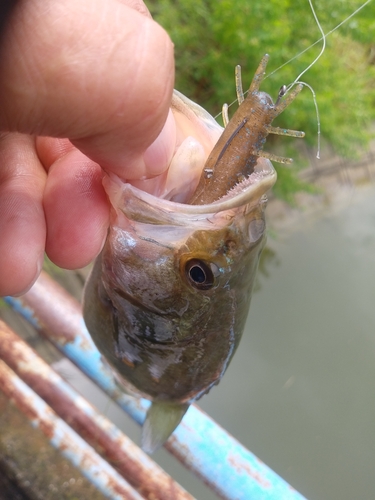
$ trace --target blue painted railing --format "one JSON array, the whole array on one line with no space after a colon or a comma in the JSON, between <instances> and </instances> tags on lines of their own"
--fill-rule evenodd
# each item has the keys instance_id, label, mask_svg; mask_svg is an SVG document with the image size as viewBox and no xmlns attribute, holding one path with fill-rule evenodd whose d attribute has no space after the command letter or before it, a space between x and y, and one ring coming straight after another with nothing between
<instances>
[{"instance_id":1,"label":"blue painted railing","mask_svg":"<svg viewBox=\"0 0 375 500\"><path fill-rule=\"evenodd\" d=\"M167 449L223 498L230 500L303 500L303 496L294 489L196 406L192 405L178 427L165 445ZM119 387L109 367L103 363L101 357L89 335L80 312L80 306L46 275L42 275L32 289L20 298L5 298L9 304L39 330L48 336L62 352L111 397L139 424L143 423L149 402L145 400L138 400L124 394ZM54 327L58 324L58 333L54 332Z\"/></svg>"}]
</instances>

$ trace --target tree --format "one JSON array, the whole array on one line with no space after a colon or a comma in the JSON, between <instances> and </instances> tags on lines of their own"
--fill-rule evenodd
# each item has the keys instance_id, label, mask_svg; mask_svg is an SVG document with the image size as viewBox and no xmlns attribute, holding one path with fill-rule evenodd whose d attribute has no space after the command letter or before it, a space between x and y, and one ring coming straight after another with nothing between
<instances>
[{"instance_id":1,"label":"tree","mask_svg":"<svg viewBox=\"0 0 375 500\"><path fill-rule=\"evenodd\" d=\"M321 37L307 0L303 2L293 2L289 0L235 0L151 0L150 9L155 19L166 28L175 44L176 58L176 88L201 105L214 115L219 114L222 103L235 100L234 66L240 63L242 67L244 88L250 84L255 70L264 52L271 55L266 78L260 87L275 99L281 85L291 83L318 55L322 45L322 41L302 54L299 54ZM375 28L375 2L371 2L347 23L328 37L326 49L320 60L301 78L314 88L320 113L323 143L328 144L339 154L346 157L354 157L367 148L371 137L371 125L374 119L375 77L373 35ZM305 88L298 98L277 120L276 125L306 131L306 144L317 149L317 119L312 94ZM325 33L329 32L363 3L359 1L332 0L328 5L322 0L315 0L314 7ZM287 149L298 147L295 140L271 136L267 142L267 149L284 155ZM303 158L295 151L298 161L303 164Z\"/></svg>"}]
</instances>

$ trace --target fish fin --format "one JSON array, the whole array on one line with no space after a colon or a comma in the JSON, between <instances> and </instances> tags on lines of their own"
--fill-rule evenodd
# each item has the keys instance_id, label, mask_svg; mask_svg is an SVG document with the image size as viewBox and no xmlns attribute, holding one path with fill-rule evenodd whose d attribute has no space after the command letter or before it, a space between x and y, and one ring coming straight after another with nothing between
<instances>
[{"instance_id":1,"label":"fish fin","mask_svg":"<svg viewBox=\"0 0 375 500\"><path fill-rule=\"evenodd\" d=\"M142 448L145 452L150 454L154 452L163 445L181 421L189 406L189 404L184 404L164 402L156 401L158 402L153 402L147 413L145 422L144 422L142 430L142 439L141 437Z\"/></svg>"}]
</instances>

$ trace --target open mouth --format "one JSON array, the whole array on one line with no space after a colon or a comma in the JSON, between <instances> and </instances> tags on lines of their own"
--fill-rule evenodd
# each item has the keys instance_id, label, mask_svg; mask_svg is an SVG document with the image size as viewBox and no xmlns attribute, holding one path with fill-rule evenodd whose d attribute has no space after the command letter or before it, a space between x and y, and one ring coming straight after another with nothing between
<instances>
[{"instance_id":1,"label":"open mouth","mask_svg":"<svg viewBox=\"0 0 375 500\"><path fill-rule=\"evenodd\" d=\"M106 184L110 185L110 189L106 189L111 199L112 205L119 208L130 220L155 224L171 224L184 226L188 223L207 220L207 216L234 209L248 204L256 205L262 197L276 182L277 175L272 163L267 159L259 158L252 174L235 185L225 196L214 202L206 205L192 205L179 203L159 198L122 181L114 176L105 180Z\"/></svg>"}]
</instances>

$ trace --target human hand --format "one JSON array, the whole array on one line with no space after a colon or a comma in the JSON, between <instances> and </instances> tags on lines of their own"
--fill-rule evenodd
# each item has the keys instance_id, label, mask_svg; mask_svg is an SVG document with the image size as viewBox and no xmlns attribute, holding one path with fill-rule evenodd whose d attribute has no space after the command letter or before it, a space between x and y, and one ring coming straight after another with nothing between
<instances>
[{"instance_id":1,"label":"human hand","mask_svg":"<svg viewBox=\"0 0 375 500\"><path fill-rule=\"evenodd\" d=\"M167 34L150 17L142 0L18 0L3 29L0 48L0 296L19 294L27 290L39 275L45 250L53 262L64 268L77 268L86 265L98 254L105 240L109 218L109 206L102 184L103 169L115 173L126 180L153 177L166 169L173 152L173 118L168 114L174 79L173 46Z\"/></svg>"}]
</instances>

